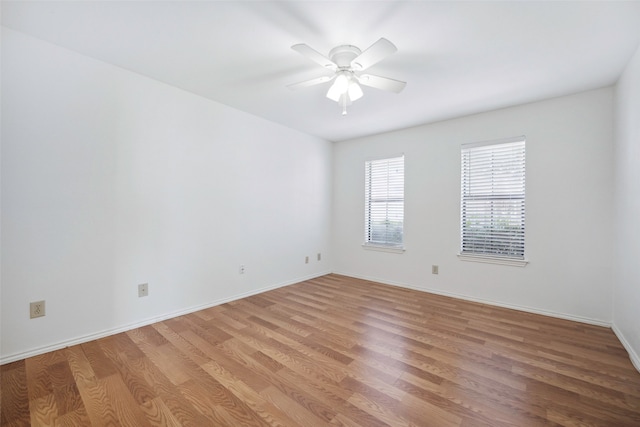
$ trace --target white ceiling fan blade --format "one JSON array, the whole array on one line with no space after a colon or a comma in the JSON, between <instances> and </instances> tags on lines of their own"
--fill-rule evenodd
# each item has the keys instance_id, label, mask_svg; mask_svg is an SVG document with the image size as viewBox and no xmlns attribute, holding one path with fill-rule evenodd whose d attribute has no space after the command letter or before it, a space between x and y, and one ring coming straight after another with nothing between
<instances>
[{"instance_id":1,"label":"white ceiling fan blade","mask_svg":"<svg viewBox=\"0 0 640 427\"><path fill-rule=\"evenodd\" d=\"M351 65L354 69L360 71L368 68L382 60L397 51L395 45L385 38L381 38L368 48L357 57L351 61Z\"/></svg>"},{"instance_id":2,"label":"white ceiling fan blade","mask_svg":"<svg viewBox=\"0 0 640 427\"><path fill-rule=\"evenodd\" d=\"M314 49L305 44L297 44L290 47L294 50L298 52L310 60L328 69L335 70L337 69L337 65L332 61Z\"/></svg>"},{"instance_id":3,"label":"white ceiling fan blade","mask_svg":"<svg viewBox=\"0 0 640 427\"><path fill-rule=\"evenodd\" d=\"M385 77L378 76L367 74L365 74L358 77L358 80L360 84L382 90L398 93L402 91L406 85L406 82L401 81Z\"/></svg>"},{"instance_id":4,"label":"white ceiling fan blade","mask_svg":"<svg viewBox=\"0 0 640 427\"><path fill-rule=\"evenodd\" d=\"M287 86L289 89L294 90L311 86L331 81L335 78L335 75L331 76L323 76L316 78L296 83L288 85Z\"/></svg>"}]
</instances>

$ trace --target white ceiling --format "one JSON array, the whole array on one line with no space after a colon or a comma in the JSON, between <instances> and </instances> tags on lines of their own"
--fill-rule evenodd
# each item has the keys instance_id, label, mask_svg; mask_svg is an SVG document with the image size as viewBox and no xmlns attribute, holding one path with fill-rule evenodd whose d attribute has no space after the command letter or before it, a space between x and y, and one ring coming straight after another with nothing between
<instances>
[{"instance_id":1,"label":"white ceiling","mask_svg":"<svg viewBox=\"0 0 640 427\"><path fill-rule=\"evenodd\" d=\"M77 1L2 1L2 25L14 29L295 129L334 142L610 85L615 83L640 42L640 1L541 2L535 1L465 2L387 1ZM292 92L285 85L324 75L325 71L290 48L295 43L305 43L326 55L335 45L352 44L364 49L383 36L397 45L398 52L370 68L370 73L407 81L405 90L398 95L364 87L364 97L353 104L344 118L338 105L325 97L329 83Z\"/></svg>"}]
</instances>

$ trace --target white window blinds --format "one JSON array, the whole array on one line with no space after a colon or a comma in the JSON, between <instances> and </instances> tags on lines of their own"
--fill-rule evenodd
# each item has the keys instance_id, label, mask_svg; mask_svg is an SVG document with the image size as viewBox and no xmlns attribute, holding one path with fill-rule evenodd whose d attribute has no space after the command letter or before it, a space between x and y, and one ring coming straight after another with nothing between
<instances>
[{"instance_id":1,"label":"white window blinds","mask_svg":"<svg viewBox=\"0 0 640 427\"><path fill-rule=\"evenodd\" d=\"M403 246L404 191L404 156L366 161L365 166L365 245L380 246L399 248Z\"/></svg>"},{"instance_id":2,"label":"white window blinds","mask_svg":"<svg viewBox=\"0 0 640 427\"><path fill-rule=\"evenodd\" d=\"M524 136L503 141L484 143L466 144L462 146L461 153L462 172L461 181L461 255L477 255L518 259L524 259L525 243L525 141Z\"/></svg>"}]
</instances>

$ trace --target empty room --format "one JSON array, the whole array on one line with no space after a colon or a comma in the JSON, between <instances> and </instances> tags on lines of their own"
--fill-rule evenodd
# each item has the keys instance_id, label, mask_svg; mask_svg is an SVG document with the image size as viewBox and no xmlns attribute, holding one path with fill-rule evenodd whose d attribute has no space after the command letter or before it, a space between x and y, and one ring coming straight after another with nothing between
<instances>
[{"instance_id":1,"label":"empty room","mask_svg":"<svg viewBox=\"0 0 640 427\"><path fill-rule=\"evenodd\" d=\"M0 426L459 426L640 426L640 1L9 1L1 0Z\"/></svg>"}]
</instances>

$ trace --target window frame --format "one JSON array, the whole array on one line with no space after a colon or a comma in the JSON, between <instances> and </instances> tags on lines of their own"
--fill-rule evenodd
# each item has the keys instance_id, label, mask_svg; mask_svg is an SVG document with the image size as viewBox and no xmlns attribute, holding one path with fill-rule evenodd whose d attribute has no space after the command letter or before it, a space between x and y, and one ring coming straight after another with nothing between
<instances>
[{"instance_id":1,"label":"window frame","mask_svg":"<svg viewBox=\"0 0 640 427\"><path fill-rule=\"evenodd\" d=\"M524 267L528 262L526 256L526 136L518 136L511 138L465 144L461 145L460 222L460 251L457 256L462 260ZM488 213L482 220L489 218L490 230L477 239L478 234L472 235L468 223L469 211L475 209L481 213L483 208L470 206L474 202L488 202L491 206ZM501 243L500 240L504 241L504 231L494 227L499 220L503 220L506 215L514 216L513 222L521 224L517 230L507 235L507 243ZM488 152L489 156L482 158L488 171L474 170L469 165L470 157L464 157L475 150L477 156L481 150ZM512 167L495 159L497 155L505 155L505 144L521 145L521 153L509 155L512 160L516 160ZM485 246L482 250L473 251L473 246L486 237L490 246L494 246L495 252ZM522 249L517 248L514 254L500 254L496 252L509 250L508 246L514 244L521 245ZM477 186L482 185L484 189L479 194L471 195L474 178ZM513 176L512 178L504 177L505 165ZM512 191L506 192L499 187L508 186ZM503 211L498 215L494 214L497 209ZM494 151L487 147L495 147ZM495 209L495 205L502 206ZM471 175L474 171L475 178Z\"/></svg>"},{"instance_id":2,"label":"window frame","mask_svg":"<svg viewBox=\"0 0 640 427\"><path fill-rule=\"evenodd\" d=\"M364 164L364 194L365 198L364 215L364 239L363 248L368 249L396 253L402 253L405 251L404 242L404 227L405 223L404 212L405 166L405 157L403 152L398 154L379 157L367 158ZM389 223L389 203L400 204L399 211L397 206L391 208L391 215L400 213L401 217L400 232L400 242L395 242L388 239L389 230L385 229L384 233L385 237L385 241L374 240L372 235L373 231L372 220L372 203L383 204L385 207L385 221ZM376 184L372 182L373 178L372 173L372 167L377 163L398 161L400 158L402 171L400 198L398 196L396 187L395 194L389 196L390 184L399 184L397 180L390 183L388 171L389 163L383 167L387 169L387 175L386 182L380 181L376 183L384 187L377 190L386 193L386 197L379 197L372 199L372 186ZM380 172L381 165L378 165L374 167Z\"/></svg>"}]
</instances>

